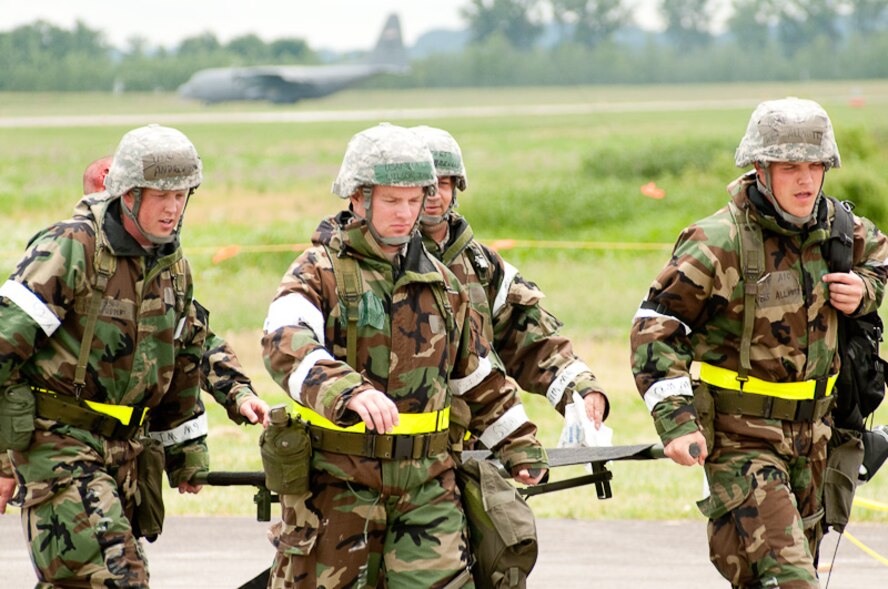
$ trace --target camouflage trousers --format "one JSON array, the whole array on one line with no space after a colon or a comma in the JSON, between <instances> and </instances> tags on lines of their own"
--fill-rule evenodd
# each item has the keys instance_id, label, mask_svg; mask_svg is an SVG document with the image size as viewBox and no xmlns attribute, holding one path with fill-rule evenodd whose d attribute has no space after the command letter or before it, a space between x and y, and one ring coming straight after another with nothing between
<instances>
[{"instance_id":1,"label":"camouflage trousers","mask_svg":"<svg viewBox=\"0 0 888 589\"><path fill-rule=\"evenodd\" d=\"M734 587L752 588L819 589L816 571L817 556L822 533L819 523L823 514L822 493L830 429L825 423L792 422L720 414L716 416L714 445L704 466L712 495L699 503L701 511L709 518L708 531L711 562Z\"/></svg>"},{"instance_id":2,"label":"camouflage trousers","mask_svg":"<svg viewBox=\"0 0 888 589\"><path fill-rule=\"evenodd\" d=\"M38 429L31 445L25 452L12 452L12 461L19 487L15 503L21 507L22 526L32 562L39 580L36 588L148 588L147 564L140 542L133 536L125 505L131 505L135 489L134 459L140 447L135 443L103 440L84 433L81 439Z\"/></svg>"},{"instance_id":3,"label":"camouflage trousers","mask_svg":"<svg viewBox=\"0 0 888 589\"><path fill-rule=\"evenodd\" d=\"M312 470L309 492L303 495L281 495L282 521L271 528L269 538L277 549L270 576L269 589L362 587L411 588L443 588L469 568L470 556L465 520L453 468L448 469L430 479L409 470L416 461L366 461L380 463L381 479L387 483L378 487L345 480L322 470ZM457 587L474 587L469 576L467 582ZM373 578L378 573L377 582L373 585Z\"/></svg>"}]
</instances>

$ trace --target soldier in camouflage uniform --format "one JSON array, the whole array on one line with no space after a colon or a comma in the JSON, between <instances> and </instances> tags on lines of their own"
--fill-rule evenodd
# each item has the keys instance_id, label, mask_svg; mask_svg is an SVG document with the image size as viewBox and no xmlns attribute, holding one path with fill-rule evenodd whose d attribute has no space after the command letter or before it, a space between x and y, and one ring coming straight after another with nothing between
<instances>
[{"instance_id":1,"label":"soldier in camouflage uniform","mask_svg":"<svg viewBox=\"0 0 888 589\"><path fill-rule=\"evenodd\" d=\"M815 588L823 489L833 385L840 361L837 352L838 313L856 316L879 308L887 273L888 241L867 218L854 217L853 272L830 273L821 248L829 236L834 213L832 202L821 193L826 170L841 165L832 127L826 112L811 100L787 99L764 102L755 110L735 156L737 167L756 167L729 185L730 205L682 231L670 261L657 278L635 317L631 336L633 373L668 456L682 465L704 464L711 495L697 504L709 520L710 559L733 587ZM699 362L700 380L692 384L690 369L693 361ZM703 451L696 457L691 451L695 443Z\"/></svg>"},{"instance_id":2,"label":"soldier in camouflage uniform","mask_svg":"<svg viewBox=\"0 0 888 589\"><path fill-rule=\"evenodd\" d=\"M420 125L412 129L428 146L434 157L438 182L436 194L427 198L421 222L421 228L427 249L446 264L465 287L470 303L479 316L482 334L492 345L506 372L525 391L546 396L553 407L563 415L575 392L583 398L588 417L598 428L607 415L608 403L604 391L589 368L573 352L570 340L557 333L562 324L539 304L544 295L535 284L526 280L496 252L475 240L468 221L454 210L457 202L456 190L465 191L468 185L465 167L459 145L447 131ZM467 421L465 405L456 399L452 410L451 421L457 438L464 432Z\"/></svg>"},{"instance_id":3,"label":"soldier in camouflage uniform","mask_svg":"<svg viewBox=\"0 0 888 589\"><path fill-rule=\"evenodd\" d=\"M195 332L206 331L205 349L201 362L201 388L211 394L216 402L225 408L230 419L236 423L241 424L246 422L267 425L268 405L253 391L251 381L244 371L238 357L229 344L210 329L209 322L209 311L194 300L197 319L203 328ZM85 170L83 176L83 195L94 195L81 201L74 210L90 208L90 202L107 197L100 194L105 192L105 179L113 161L113 156L105 156L90 163Z\"/></svg>"},{"instance_id":4,"label":"soldier in camouflage uniform","mask_svg":"<svg viewBox=\"0 0 888 589\"><path fill-rule=\"evenodd\" d=\"M272 540L278 550L271 573L270 587L375 587L377 578L388 587L472 587L465 518L455 480L454 461L448 451L449 407L453 396L461 397L471 410L471 424L520 482L536 484L546 466L545 452L534 439L535 429L501 371L486 357L487 345L472 325L470 306L457 279L425 250L416 228L426 192L433 192L436 181L431 153L412 132L384 123L352 137L332 192L350 200L350 208L322 222L312 239L314 245L293 262L269 308L263 340L265 363L276 382L295 400L297 412L310 423L313 452L308 493L282 496L283 522L272 529ZM352 264L360 284L358 314L351 316L343 299L344 264Z\"/></svg>"},{"instance_id":5,"label":"soldier in camouflage uniform","mask_svg":"<svg viewBox=\"0 0 888 589\"><path fill-rule=\"evenodd\" d=\"M170 484L185 493L201 490L189 482L194 474L207 469L206 419L198 403L199 368L205 336L195 318L190 270L177 241L186 202L202 180L202 164L192 143L178 130L152 125L131 131L122 138L107 178L109 198L100 199L74 217L54 225L37 237L0 292L0 379L7 386L16 377L36 402L33 436L23 449L7 452L16 479L2 479L2 497L8 498L19 484L15 502L22 509L23 530L41 587L148 587L147 564L131 524L137 495L136 463L150 439L161 441ZM152 438L141 438L147 428Z\"/></svg>"}]
</instances>

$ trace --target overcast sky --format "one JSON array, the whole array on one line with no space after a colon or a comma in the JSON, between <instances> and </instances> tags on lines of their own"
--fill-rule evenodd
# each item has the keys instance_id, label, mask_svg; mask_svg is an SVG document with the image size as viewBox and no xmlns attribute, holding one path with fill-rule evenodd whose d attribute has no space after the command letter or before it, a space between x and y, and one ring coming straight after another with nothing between
<instances>
[{"instance_id":1,"label":"overcast sky","mask_svg":"<svg viewBox=\"0 0 888 589\"><path fill-rule=\"evenodd\" d=\"M173 47L184 38L209 31L225 42L239 35L254 33L266 41L284 37L303 38L314 49L333 49L338 51L371 48L388 14L396 11L400 16L405 43L411 46L422 33L434 28L462 29L466 25L460 14L460 8L469 4L469 0L155 0L148 2L131 2L124 0L0 0L0 30L7 31L40 18L69 30L78 18L91 28L104 32L107 41L119 48L126 48L128 39L136 35L144 37L153 45ZM636 18L647 26L655 26L657 21L653 7L657 0L630 0L637 7Z\"/></svg>"}]
</instances>

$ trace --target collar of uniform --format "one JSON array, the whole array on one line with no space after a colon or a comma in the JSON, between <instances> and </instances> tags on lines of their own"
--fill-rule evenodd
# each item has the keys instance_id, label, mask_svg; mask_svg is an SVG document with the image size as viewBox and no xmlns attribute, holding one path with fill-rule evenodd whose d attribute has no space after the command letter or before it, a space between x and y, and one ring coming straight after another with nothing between
<instances>
[{"instance_id":1,"label":"collar of uniform","mask_svg":"<svg viewBox=\"0 0 888 589\"><path fill-rule=\"evenodd\" d=\"M449 233L441 260L449 266L453 260L457 258L465 249L470 244L474 237L473 231L467 220L459 214L453 212L451 214L448 226Z\"/></svg>"},{"instance_id":2,"label":"collar of uniform","mask_svg":"<svg viewBox=\"0 0 888 589\"><path fill-rule=\"evenodd\" d=\"M826 198L821 195L816 204L817 209L810 223L802 228L787 222L779 217L770 201L759 191L754 180L735 196L735 201L742 210L750 207L750 212L755 221L765 229L782 235L803 236L807 237L818 236L822 233L822 239L826 239L828 235L828 207L824 205Z\"/></svg>"}]
</instances>

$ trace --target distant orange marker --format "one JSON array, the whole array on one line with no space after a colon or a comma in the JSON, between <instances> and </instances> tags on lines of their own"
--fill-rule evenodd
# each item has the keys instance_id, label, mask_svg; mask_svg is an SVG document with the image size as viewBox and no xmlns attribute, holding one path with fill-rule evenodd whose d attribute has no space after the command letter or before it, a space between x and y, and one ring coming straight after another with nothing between
<instances>
[{"instance_id":1,"label":"distant orange marker","mask_svg":"<svg viewBox=\"0 0 888 589\"><path fill-rule=\"evenodd\" d=\"M865 97L861 96L855 96L849 99L849 103L851 107L857 108L861 108L865 106L866 102Z\"/></svg>"},{"instance_id":2,"label":"distant orange marker","mask_svg":"<svg viewBox=\"0 0 888 589\"><path fill-rule=\"evenodd\" d=\"M213 255L212 262L214 265L236 256L240 253L240 245L229 245L221 248Z\"/></svg>"},{"instance_id":3,"label":"distant orange marker","mask_svg":"<svg viewBox=\"0 0 888 589\"><path fill-rule=\"evenodd\" d=\"M496 240L488 244L488 246L495 251L511 249L515 247L515 241L512 239L502 239L500 240Z\"/></svg>"},{"instance_id":4,"label":"distant orange marker","mask_svg":"<svg viewBox=\"0 0 888 589\"><path fill-rule=\"evenodd\" d=\"M665 190L664 190L656 186L656 184L652 181L640 187L641 193L646 196L655 199L663 199L666 195Z\"/></svg>"}]
</instances>

